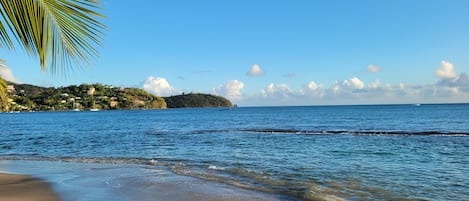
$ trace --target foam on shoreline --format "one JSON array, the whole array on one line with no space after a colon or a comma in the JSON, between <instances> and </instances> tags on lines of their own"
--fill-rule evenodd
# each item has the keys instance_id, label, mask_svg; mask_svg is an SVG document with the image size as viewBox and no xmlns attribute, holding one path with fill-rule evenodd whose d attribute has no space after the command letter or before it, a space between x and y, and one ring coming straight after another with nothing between
<instances>
[{"instance_id":1,"label":"foam on shoreline","mask_svg":"<svg viewBox=\"0 0 469 201\"><path fill-rule=\"evenodd\" d=\"M220 183L212 182L191 177L177 175L165 169L149 167L140 165L106 164L91 164L35 161L0 161L0 169L20 174L30 174L35 177L43 178L51 184L53 190L65 201L119 200L209 200L207 201L216 200L226 201L245 200L261 201L274 200L289 200L291 199L278 195L243 189ZM36 180L44 186L48 188L48 184L40 180ZM5 192L0 192L0 196L5 195ZM31 187L36 190L40 188ZM5 200L1 196L0 200ZM34 178L25 176L25 178Z\"/></svg>"}]
</instances>

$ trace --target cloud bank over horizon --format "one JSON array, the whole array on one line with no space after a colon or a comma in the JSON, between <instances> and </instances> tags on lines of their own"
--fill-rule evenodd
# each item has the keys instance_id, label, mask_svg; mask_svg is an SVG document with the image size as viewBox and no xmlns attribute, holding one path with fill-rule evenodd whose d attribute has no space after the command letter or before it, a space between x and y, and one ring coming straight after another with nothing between
<instances>
[{"instance_id":1,"label":"cloud bank over horizon","mask_svg":"<svg viewBox=\"0 0 469 201\"><path fill-rule=\"evenodd\" d=\"M435 70L435 74L439 79L436 83L430 84L382 83L377 79L367 84L356 76L345 80L337 80L327 87L323 84L319 84L313 81L304 84L302 88L295 89L283 83L279 84L271 83L263 89L261 89L259 94L244 97L245 104L262 105L283 105L286 103L293 105L323 105L346 104L388 104L411 103L446 103L469 102L469 76L465 73L457 74L455 70L454 65L447 61L442 61L439 68ZM381 68L374 66L368 66L369 71L373 73L379 72Z\"/></svg>"},{"instance_id":2,"label":"cloud bank over horizon","mask_svg":"<svg viewBox=\"0 0 469 201\"><path fill-rule=\"evenodd\" d=\"M367 83L358 77L352 77L347 79L337 80L329 84L319 83L313 80L308 81L300 86L290 86L285 83L270 83L259 89L251 89L248 92L249 86L240 80L229 80L215 87L210 91L204 92L223 96L235 103L244 106L266 106L289 105L331 105L354 104L384 104L429 103L446 103L469 102L469 76L465 73L458 74L453 64L447 61L441 61L440 66L433 72L438 79L434 84L383 83L378 79ZM144 89L156 95L169 95L178 93L180 91L171 86L165 78L150 76L145 82ZM366 68L372 73L376 73L382 70L379 66L370 65ZM256 68L255 66L254 71L259 72Z\"/></svg>"}]
</instances>

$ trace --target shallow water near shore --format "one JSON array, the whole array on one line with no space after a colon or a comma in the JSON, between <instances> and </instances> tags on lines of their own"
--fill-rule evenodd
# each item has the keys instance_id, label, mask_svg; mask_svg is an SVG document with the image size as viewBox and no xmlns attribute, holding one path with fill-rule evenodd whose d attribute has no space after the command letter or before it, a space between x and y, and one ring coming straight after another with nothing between
<instances>
[{"instance_id":1,"label":"shallow water near shore","mask_svg":"<svg viewBox=\"0 0 469 201\"><path fill-rule=\"evenodd\" d=\"M274 107L219 109L177 109L142 111L60 112L47 112L8 114L0 114L2 133L0 137L0 159L4 161L14 160L15 168L25 167L25 173L29 172L28 167L38 167L48 180L55 182L57 188L68 185L59 181L75 171L83 171L83 167L96 166L104 171L93 171L83 178L104 178L108 175L122 175L121 181L147 184L131 191L114 191L92 192L89 196L111 197L117 195L126 198L136 192L147 189L159 182L145 182L153 174L171 174L167 178L188 178L206 182L205 188L211 188L215 185L230 186L237 191L241 188L265 193L258 199L266 199L333 200L469 200L469 105L464 104L440 105L327 106L319 107ZM72 172L61 174L54 174L63 171L65 165Z\"/></svg>"},{"instance_id":2,"label":"shallow water near shore","mask_svg":"<svg viewBox=\"0 0 469 201\"><path fill-rule=\"evenodd\" d=\"M47 180L53 185L54 189L61 197L64 201L85 201L108 200L120 201L137 200L143 201L170 200L181 200L235 201L239 200L256 201L281 200L294 200L284 196L264 193L237 188L227 185L189 177L177 175L164 168L130 164L106 164L65 162L33 161L13 160L15 161L4 161L0 162L3 171L19 174L29 174Z\"/></svg>"}]
</instances>

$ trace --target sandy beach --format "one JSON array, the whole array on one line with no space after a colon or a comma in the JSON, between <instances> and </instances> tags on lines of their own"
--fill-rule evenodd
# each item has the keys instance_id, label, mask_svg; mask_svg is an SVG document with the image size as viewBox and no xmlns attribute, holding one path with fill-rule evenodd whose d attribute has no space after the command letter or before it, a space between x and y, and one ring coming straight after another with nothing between
<instances>
[{"instance_id":1,"label":"sandy beach","mask_svg":"<svg viewBox=\"0 0 469 201\"><path fill-rule=\"evenodd\" d=\"M218 201L260 201L293 200L282 196L243 189L220 183L203 180L191 177L177 175L167 170L158 167L120 164L95 164L41 161L0 161L0 169L11 174L0 173L0 201L56 201L60 200L67 201L88 201L103 200L126 201L130 200L149 201L158 201L171 200L178 201L195 200Z\"/></svg>"},{"instance_id":2,"label":"sandy beach","mask_svg":"<svg viewBox=\"0 0 469 201\"><path fill-rule=\"evenodd\" d=\"M181 201L188 200L225 201L239 201L243 200L260 201L277 200L269 197L245 194L247 192L241 191L241 192L231 189L225 189L218 187L202 185L196 182L192 183L179 184L172 182L157 183L152 186L148 186L145 188L151 188L151 193L146 193L140 194L142 189L131 189L123 190L123 194L115 194L108 197L114 199L114 196L125 197L130 200L177 200ZM0 173L0 201L60 201L62 200L58 194L53 191L49 183L45 181L28 175L6 174ZM82 200L79 195L81 193L86 193L81 191L64 196L69 200ZM98 200L103 197L93 197L92 195L84 200ZM135 191L141 191L136 194ZM215 192L208 192L211 190Z\"/></svg>"},{"instance_id":3,"label":"sandy beach","mask_svg":"<svg viewBox=\"0 0 469 201\"><path fill-rule=\"evenodd\" d=\"M49 184L44 181L30 176L24 175L20 175L6 174L0 173L0 200L17 201L57 201L61 200L57 194L53 192Z\"/></svg>"}]
</instances>

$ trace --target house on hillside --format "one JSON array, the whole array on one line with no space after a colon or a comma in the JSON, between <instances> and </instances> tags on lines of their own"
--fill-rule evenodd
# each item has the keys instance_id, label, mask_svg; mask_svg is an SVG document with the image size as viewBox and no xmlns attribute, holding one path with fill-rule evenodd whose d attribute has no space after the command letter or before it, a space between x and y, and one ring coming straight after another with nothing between
<instances>
[{"instance_id":1,"label":"house on hillside","mask_svg":"<svg viewBox=\"0 0 469 201\"><path fill-rule=\"evenodd\" d=\"M9 93L14 93L15 92L15 88L14 85L7 85L7 87L5 88L8 94Z\"/></svg>"}]
</instances>

